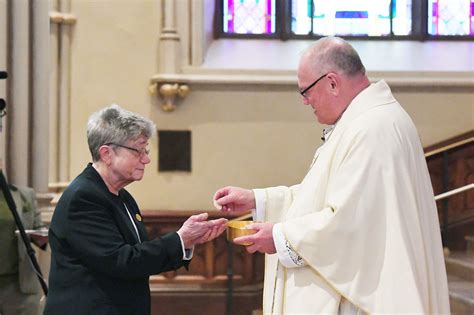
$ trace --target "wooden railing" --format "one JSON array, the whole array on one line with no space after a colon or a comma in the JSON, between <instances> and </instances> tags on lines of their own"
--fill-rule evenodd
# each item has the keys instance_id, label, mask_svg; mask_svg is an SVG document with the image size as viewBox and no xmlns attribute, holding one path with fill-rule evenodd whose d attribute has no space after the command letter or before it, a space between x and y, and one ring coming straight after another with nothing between
<instances>
[{"instance_id":1,"label":"wooden railing","mask_svg":"<svg viewBox=\"0 0 474 315\"><path fill-rule=\"evenodd\" d=\"M474 142L474 136L471 136L466 139L462 139L446 145L444 145L438 148L429 150L428 152L425 152L425 157L427 158L434 155L456 148L469 143Z\"/></svg>"},{"instance_id":2,"label":"wooden railing","mask_svg":"<svg viewBox=\"0 0 474 315\"><path fill-rule=\"evenodd\" d=\"M425 154L436 199L442 232L444 246L453 249L463 249L464 237L474 226L474 192L471 188L474 184L474 129L464 134L429 147L425 149Z\"/></svg>"},{"instance_id":3,"label":"wooden railing","mask_svg":"<svg viewBox=\"0 0 474 315\"><path fill-rule=\"evenodd\" d=\"M435 196L435 199L436 201L444 199L469 190L474 188L474 183L473 183L466 185L449 191Z\"/></svg>"}]
</instances>

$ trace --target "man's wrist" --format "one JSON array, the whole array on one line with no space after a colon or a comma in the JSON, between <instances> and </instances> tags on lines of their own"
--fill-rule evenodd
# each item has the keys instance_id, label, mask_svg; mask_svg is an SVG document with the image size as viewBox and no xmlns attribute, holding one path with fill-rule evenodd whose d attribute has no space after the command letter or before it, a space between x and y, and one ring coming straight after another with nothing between
<instances>
[{"instance_id":1,"label":"man's wrist","mask_svg":"<svg viewBox=\"0 0 474 315\"><path fill-rule=\"evenodd\" d=\"M252 214L254 222L255 221L264 221L265 219L266 197L265 190L263 189L253 189L253 191L255 199L255 209L252 210Z\"/></svg>"}]
</instances>

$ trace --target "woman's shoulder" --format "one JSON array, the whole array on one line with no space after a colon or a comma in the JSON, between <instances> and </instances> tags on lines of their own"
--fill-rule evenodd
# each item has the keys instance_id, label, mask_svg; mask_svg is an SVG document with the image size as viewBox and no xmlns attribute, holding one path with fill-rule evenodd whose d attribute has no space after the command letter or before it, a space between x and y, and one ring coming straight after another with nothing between
<instances>
[{"instance_id":1,"label":"woman's shoulder","mask_svg":"<svg viewBox=\"0 0 474 315\"><path fill-rule=\"evenodd\" d=\"M83 172L74 179L68 186L61 196L67 199L95 199L94 196L104 196L107 192L105 185L98 180L93 177L89 176Z\"/></svg>"}]
</instances>

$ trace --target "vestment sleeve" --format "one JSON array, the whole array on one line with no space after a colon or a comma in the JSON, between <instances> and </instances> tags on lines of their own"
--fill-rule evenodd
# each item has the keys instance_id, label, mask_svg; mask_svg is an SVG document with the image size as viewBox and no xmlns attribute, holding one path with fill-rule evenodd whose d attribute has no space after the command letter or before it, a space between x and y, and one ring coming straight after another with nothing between
<instances>
[{"instance_id":1,"label":"vestment sleeve","mask_svg":"<svg viewBox=\"0 0 474 315\"><path fill-rule=\"evenodd\" d=\"M282 220L282 216L290 206L299 187L299 185L295 185L290 187L285 186L281 186L266 188L260 191L266 200L265 204L265 208L264 217L258 214L258 218L263 221L267 221L277 223Z\"/></svg>"},{"instance_id":2,"label":"vestment sleeve","mask_svg":"<svg viewBox=\"0 0 474 315\"><path fill-rule=\"evenodd\" d=\"M305 266L306 264L302 258L291 246L287 240L286 240L282 230L282 223L278 223L273 226L272 234L275 246L277 253L278 258L281 264L287 268L295 268Z\"/></svg>"}]
</instances>

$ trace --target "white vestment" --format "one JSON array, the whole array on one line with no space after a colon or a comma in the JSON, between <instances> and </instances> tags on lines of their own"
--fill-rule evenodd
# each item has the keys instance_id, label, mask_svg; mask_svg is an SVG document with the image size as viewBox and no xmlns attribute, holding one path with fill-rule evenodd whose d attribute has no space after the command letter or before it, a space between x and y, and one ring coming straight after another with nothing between
<instances>
[{"instance_id":1,"label":"white vestment","mask_svg":"<svg viewBox=\"0 0 474 315\"><path fill-rule=\"evenodd\" d=\"M266 200L265 221L281 222L284 236L294 250L304 261L304 267L286 268L278 261L277 255L266 255L264 297L264 314L337 314L341 300L346 299L360 310L372 314L450 314L446 274L436 207L425 158L415 126L408 115L395 99L384 80L370 86L355 97L336 125L329 138L316 152L314 162L301 184L290 187L272 187L263 190Z\"/></svg>"}]
</instances>

